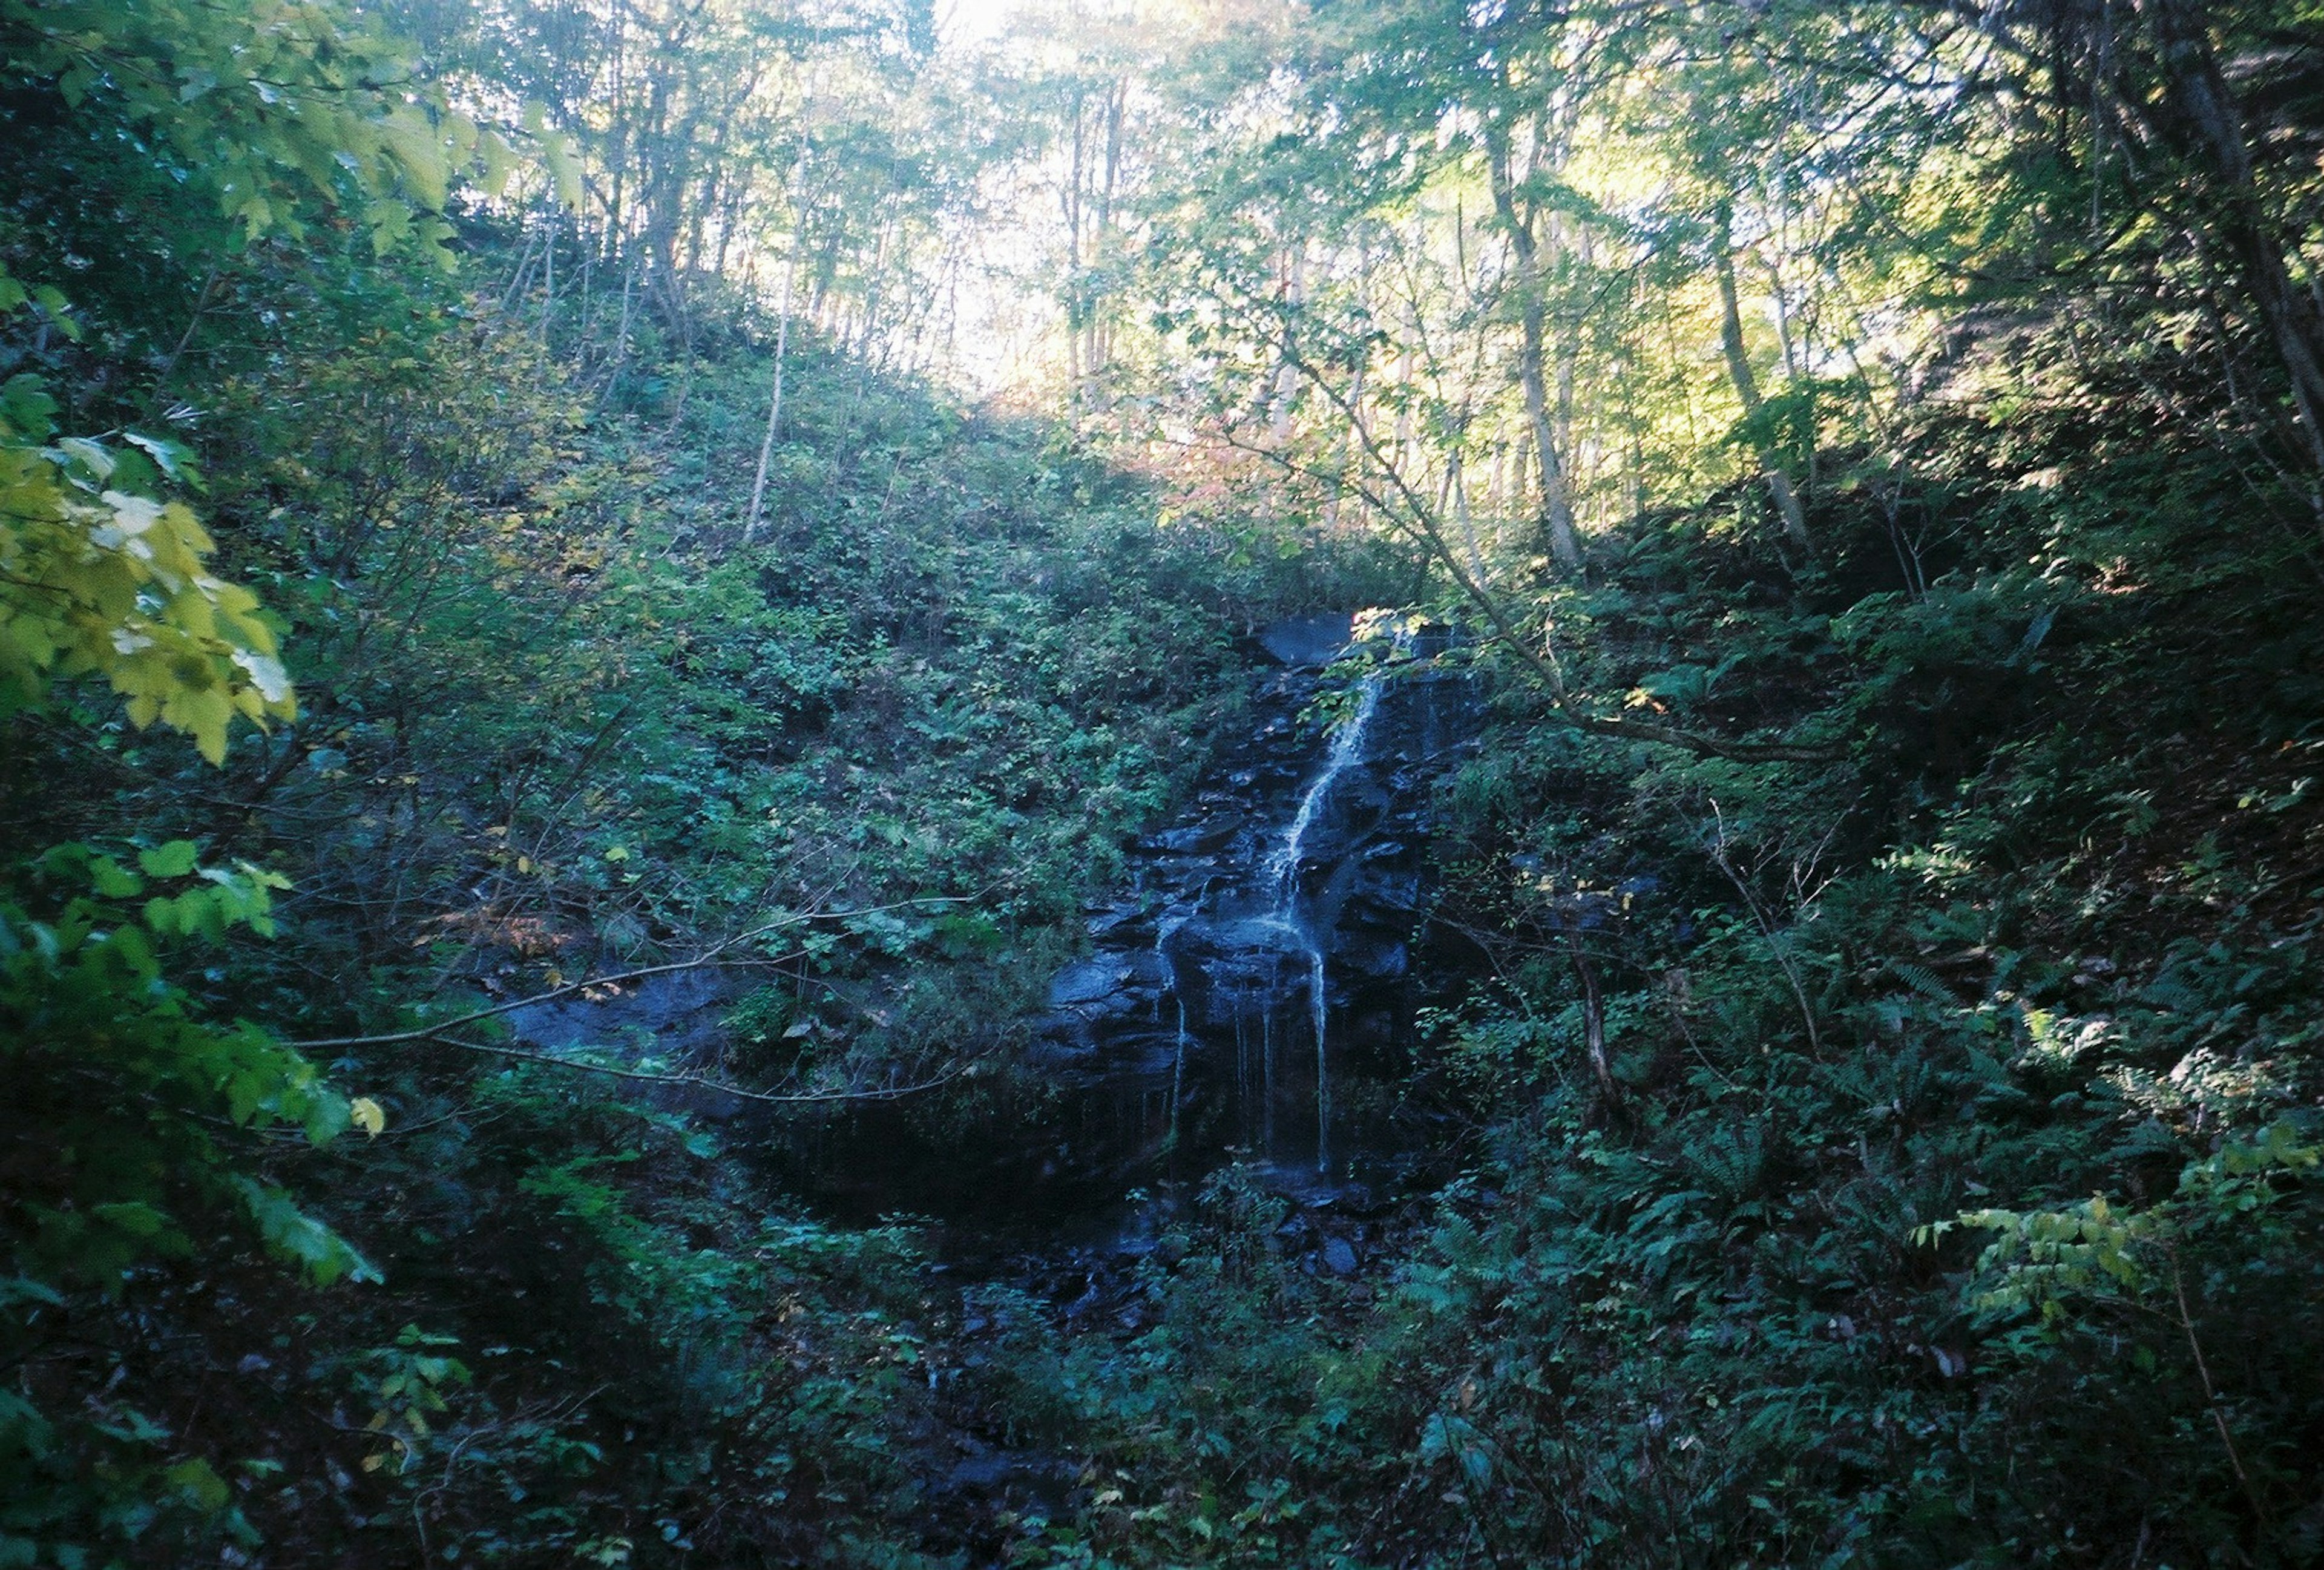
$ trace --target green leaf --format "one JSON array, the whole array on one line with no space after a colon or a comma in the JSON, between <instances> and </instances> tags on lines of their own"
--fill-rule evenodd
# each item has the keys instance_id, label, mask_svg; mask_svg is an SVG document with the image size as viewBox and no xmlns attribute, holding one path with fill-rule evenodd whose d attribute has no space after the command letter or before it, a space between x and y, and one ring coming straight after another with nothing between
<instances>
[{"instance_id":1,"label":"green leaf","mask_svg":"<svg viewBox=\"0 0 2324 1570\"><path fill-rule=\"evenodd\" d=\"M233 1180L264 1242L278 1254L300 1265L316 1286L328 1286L343 1279L374 1282L383 1279L378 1271L336 1231L301 1212L282 1189L238 1177Z\"/></svg>"},{"instance_id":2,"label":"green leaf","mask_svg":"<svg viewBox=\"0 0 2324 1570\"><path fill-rule=\"evenodd\" d=\"M142 1201L127 1201L98 1205L90 1207L90 1214L110 1226L135 1237L149 1238L159 1236L170 1224L169 1217L155 1206Z\"/></svg>"},{"instance_id":3,"label":"green leaf","mask_svg":"<svg viewBox=\"0 0 2324 1570\"><path fill-rule=\"evenodd\" d=\"M214 1513L225 1508L232 1496L228 1485L206 1461L196 1457L170 1467L163 1475L172 1487L180 1490L203 1511Z\"/></svg>"},{"instance_id":4,"label":"green leaf","mask_svg":"<svg viewBox=\"0 0 2324 1570\"><path fill-rule=\"evenodd\" d=\"M140 853L139 864L144 873L154 877L181 877L193 873L198 862L198 848L192 841L178 840Z\"/></svg>"},{"instance_id":5,"label":"green leaf","mask_svg":"<svg viewBox=\"0 0 2324 1570\"><path fill-rule=\"evenodd\" d=\"M39 376L21 373L0 384L0 438L12 437L27 444L45 441L51 433L56 404Z\"/></svg>"},{"instance_id":6,"label":"green leaf","mask_svg":"<svg viewBox=\"0 0 2324 1570\"><path fill-rule=\"evenodd\" d=\"M143 880L110 857L99 857L89 865L91 888L100 896L109 899L133 898L142 893L144 886Z\"/></svg>"},{"instance_id":7,"label":"green leaf","mask_svg":"<svg viewBox=\"0 0 2324 1570\"><path fill-rule=\"evenodd\" d=\"M199 487L200 478L190 448L173 440L134 431L124 432L123 439L146 454L159 470L172 482Z\"/></svg>"}]
</instances>

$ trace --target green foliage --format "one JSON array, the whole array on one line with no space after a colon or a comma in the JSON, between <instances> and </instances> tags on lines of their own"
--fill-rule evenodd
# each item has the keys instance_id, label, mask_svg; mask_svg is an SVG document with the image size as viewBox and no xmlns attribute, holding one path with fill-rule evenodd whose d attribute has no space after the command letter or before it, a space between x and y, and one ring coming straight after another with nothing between
<instances>
[{"instance_id":1,"label":"green foliage","mask_svg":"<svg viewBox=\"0 0 2324 1570\"><path fill-rule=\"evenodd\" d=\"M455 171L480 159L488 188L496 190L516 161L509 142L412 81L405 51L374 29L354 24L335 7L308 0L274 0L226 9L171 0L131 5L107 0L33 5L16 0L0 11L8 82L19 100L8 113L23 135L36 125L66 143L49 152L69 180L119 179L115 162L145 161L156 175L190 185L249 241L272 233L302 239L319 210L346 209L384 251L415 233L431 245L449 236L440 217Z\"/></svg>"},{"instance_id":2,"label":"green foliage","mask_svg":"<svg viewBox=\"0 0 2324 1570\"><path fill-rule=\"evenodd\" d=\"M672 11L0 0L0 125L18 150L0 202L0 1562L829 1563L1590 1565L2307 1563L2318 1554L2317 920L2319 657L2303 341L2315 107L2280 7L2223 8L2171 48L2172 4L2096 17L1988 7L1976 23L1882 5L1280 12L1161 84L1121 38L1028 84L1026 125L929 65L924 7L825 27L724 4ZM1252 1168L1217 1173L1098 1316L965 1271L903 1224L842 1228L772 1193L761 1149L872 1163L845 1120L591 1088L584 1069L672 1067L657 1002L607 976L717 947L764 984L726 1002L723 1074L835 1094L1001 1063L1129 836L1179 799L1241 712L1235 636L1285 611L1431 594L1418 550L1481 579L1557 663L1558 716L1508 643L1468 651L1496 724L1445 793L1440 910L1488 958L1472 988L1436 974L1409 1100L1463 1173L1371 1215L1354 1278L1323 1268L1315 1217ZM1084 156L1066 177L1074 434L961 408L890 370L931 353L934 285L1008 146L1086 147L1093 102L1111 141L1163 104L1142 207ZM618 1023L557 1064L509 1065L496 1023L426 1039L430 1023L571 983ZM945 1151L1039 1087L983 1072L899 1120ZM2199 123L2205 83L2233 97L2266 155L2240 174ZM1555 443L1589 557L1544 576ZM779 325L758 296L779 232L814 309ZM1084 442L1093 430L1166 434L1167 472L1133 472ZM1769 474L1794 484L1806 538L1771 538ZM339 1042L344 1096L284 1033ZM583 171L526 98L574 114ZM769 357L782 337L786 404L769 431ZM556 191L521 189L529 142Z\"/></svg>"},{"instance_id":3,"label":"green foliage","mask_svg":"<svg viewBox=\"0 0 2324 1570\"><path fill-rule=\"evenodd\" d=\"M1578 738L1512 688L1482 750L1446 790L1447 911L1491 954L1489 978L1423 1018L1425 1085L1476 1132L1467 1178L1438 1193L1365 1302L1329 1305L1189 1259L1168 1275L1173 1329L1088 1356L1138 1359L1132 1422L1093 1424L1101 1461L1138 1479L1117 1511L1084 1510L1057 1561L1609 1565L2305 1562L2319 1539L2307 1438L2324 1403L2324 1359L2300 1305L2317 1292L2313 1153L2316 820L2305 806L2315 703L2289 674L2312 643L2264 540L2215 554L2190 491L2234 485L2215 451L2156 460L2128 435L2133 415L2063 374L2029 404L1926 413L1949 456L1917 497L1827 518L1831 562L1795 581L1712 508L1639 519L1609 551L1606 581L1549 598L1571 682L1703 725L1845 738L1829 762L1770 767ZM1896 589L1894 519L1923 503L1950 518L1946 569ZM1296 1501L1296 1519L1232 1514L1243 1498ZM1609 1073L1590 1066L1590 966ZM1216 1413L1218 1390L1252 1391L1263 1412Z\"/></svg>"},{"instance_id":4,"label":"green foliage","mask_svg":"<svg viewBox=\"0 0 2324 1570\"><path fill-rule=\"evenodd\" d=\"M209 574L212 542L187 505L146 494L162 478L190 478L190 457L176 443L132 434L122 450L75 437L51 442L53 403L34 376L17 375L0 389L0 719L42 701L53 682L86 675L100 676L126 702L130 718L141 727L156 720L190 735L211 763L223 762L234 717L290 719L297 712L290 681L276 655L275 633L252 593Z\"/></svg>"},{"instance_id":5,"label":"green foliage","mask_svg":"<svg viewBox=\"0 0 2324 1570\"><path fill-rule=\"evenodd\" d=\"M303 1219L278 1192L225 1171L226 1153L203 1120L253 1131L285 1124L320 1145L350 1126L347 1100L322 1085L312 1065L254 1027L207 1022L186 993L163 980L161 956L185 937L218 942L235 923L263 923L280 877L250 865L198 867L193 845L179 841L142 854L135 873L113 857L77 845L51 849L32 866L31 887L0 908L0 963L5 963L8 1054L27 1092L13 1113L52 1162L40 1185L14 1196L12 1225L23 1229L19 1266L115 1289L130 1267L150 1252L184 1252L192 1243L173 1209L180 1195L211 1202L236 1198L269 1242L325 1280L363 1266L343 1244ZM137 895L172 885L180 891L132 904ZM104 1085L101 1095L74 1090L75 1084Z\"/></svg>"},{"instance_id":6,"label":"green foliage","mask_svg":"<svg viewBox=\"0 0 2324 1570\"><path fill-rule=\"evenodd\" d=\"M194 1258L223 1221L320 1287L343 1279L377 1281L378 1273L346 1239L250 1168L250 1139L279 1128L313 1147L327 1144L350 1126L350 1104L300 1056L252 1024L217 1022L163 974L163 959L187 942L217 945L235 924L264 925L280 877L251 865L200 866L196 845L180 840L141 851L132 862L79 845L57 846L15 873L0 908L0 1056L13 1089L5 1116L10 1179L0 1230L6 1242L9 1287L0 1306L0 1344L12 1362L33 1368L69 1346L91 1299L115 1300L166 1261ZM31 1379L0 1402L0 1473L15 1505L0 1523L0 1547L36 1562L113 1551L129 1542L181 1543L218 1530L253 1540L213 1463L198 1455L171 1459L171 1431L123 1400L71 1401L47 1379Z\"/></svg>"}]
</instances>

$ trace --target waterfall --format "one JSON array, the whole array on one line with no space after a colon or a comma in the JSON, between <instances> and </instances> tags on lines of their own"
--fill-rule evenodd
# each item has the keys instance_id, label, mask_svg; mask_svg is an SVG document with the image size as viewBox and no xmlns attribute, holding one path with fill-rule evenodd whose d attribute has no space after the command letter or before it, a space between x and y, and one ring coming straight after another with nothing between
<instances>
[{"instance_id":1,"label":"waterfall","mask_svg":"<svg viewBox=\"0 0 2324 1570\"><path fill-rule=\"evenodd\" d=\"M1409 1018L1407 984L1425 937L1420 923L1427 827L1422 790L1452 751L1434 730L1440 673L1378 615L1355 621L1321 617L1285 651L1268 646L1289 669L1255 686L1253 725L1226 746L1179 815L1126 847L1130 881L1110 902L1085 909L1093 953L1057 970L1034 1050L1056 1078L1060 1106L1101 1105L1120 1126L1057 1152L1056 1183L1111 1183L1128 1170L1167 1182L1198 1179L1228 1160L1262 1164L1272 1180L1305 1194L1399 1141L1382 1099L1356 1093L1375 1072L1390 1073Z\"/></svg>"},{"instance_id":2,"label":"waterfall","mask_svg":"<svg viewBox=\"0 0 2324 1570\"><path fill-rule=\"evenodd\" d=\"M1353 711L1336 727L1325 763L1308 786L1279 847L1269 855L1265 866L1273 885L1274 901L1267 924L1294 940L1306 958L1316 1064L1317 1171L1328 1172L1331 1103L1327 1041L1328 1009L1326 964L1321 940L1299 909L1298 869L1305 841L1342 772L1361 760L1368 730L1379 706L1386 672L1377 667L1361 680ZM1272 1114L1272 1074L1268 1086L1269 1119Z\"/></svg>"},{"instance_id":3,"label":"waterfall","mask_svg":"<svg viewBox=\"0 0 2324 1570\"><path fill-rule=\"evenodd\" d=\"M1329 1168L1329 1132L1331 1104L1325 1044L1327 1013L1325 962L1320 947L1311 944L1309 948L1311 998L1317 1070L1317 1125L1318 1129L1317 1171L1327 1174Z\"/></svg>"},{"instance_id":4,"label":"waterfall","mask_svg":"<svg viewBox=\"0 0 2324 1570\"><path fill-rule=\"evenodd\" d=\"M1186 1052L1190 1042L1185 1002L1179 989L1176 961L1169 950L1169 943L1188 919L1185 914L1173 913L1157 923L1155 953L1165 980L1164 990L1156 996L1157 1023L1163 998L1168 996L1176 1001L1176 1022L1167 1128L1170 1146L1175 1152L1178 1139Z\"/></svg>"},{"instance_id":5,"label":"waterfall","mask_svg":"<svg viewBox=\"0 0 2324 1570\"><path fill-rule=\"evenodd\" d=\"M1189 1042L1185 1005L1182 997L1176 1003L1177 1025L1174 1052L1171 1098L1168 1120L1168 1138L1174 1154L1178 1144L1180 1114L1184 1100L1184 1081L1186 1052Z\"/></svg>"},{"instance_id":6,"label":"waterfall","mask_svg":"<svg viewBox=\"0 0 2324 1570\"><path fill-rule=\"evenodd\" d=\"M1356 708L1337 728L1324 765L1307 789L1280 847L1270 854L1265 866L1275 888L1277 919L1290 919L1296 899L1296 871L1305 838L1339 775L1360 758L1364 736L1379 702L1384 672L1377 669L1365 677L1360 688Z\"/></svg>"}]
</instances>

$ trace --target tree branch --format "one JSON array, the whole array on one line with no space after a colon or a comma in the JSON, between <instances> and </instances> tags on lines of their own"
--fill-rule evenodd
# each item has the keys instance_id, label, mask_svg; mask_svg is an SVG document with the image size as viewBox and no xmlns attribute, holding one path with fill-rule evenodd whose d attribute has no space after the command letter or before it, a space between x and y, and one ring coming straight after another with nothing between
<instances>
[{"instance_id":1,"label":"tree branch","mask_svg":"<svg viewBox=\"0 0 2324 1570\"><path fill-rule=\"evenodd\" d=\"M564 1057L422 1032L440 1044L483 1055L538 1063L641 1083L696 1089L761 1104L788 1105L831 1104L895 1100L933 1089L965 1076L974 1065L964 1062L931 1079L906 1085L875 1090L814 1093L773 1093L751 1090L698 1073L669 1074L588 1062Z\"/></svg>"},{"instance_id":2,"label":"tree branch","mask_svg":"<svg viewBox=\"0 0 2324 1570\"><path fill-rule=\"evenodd\" d=\"M534 995L490 1006L441 1022L397 1032L292 1041L284 1044L303 1050L390 1045L442 1037L440 1033L528 1007L549 1002L592 988L621 984L663 974L716 966L749 967L782 965L798 957L796 953L774 957L724 958L729 949L771 933L820 920L835 920L923 905L961 903L968 897L924 897L877 906L827 912L810 912L762 926L727 939L695 958L573 982Z\"/></svg>"},{"instance_id":3,"label":"tree branch","mask_svg":"<svg viewBox=\"0 0 2324 1570\"><path fill-rule=\"evenodd\" d=\"M1380 449L1378 440L1339 388L1323 376L1286 332L1280 335L1283 358L1348 420L1361 455L1386 480L1395 494L1388 497L1359 477L1326 472L1305 464L1274 445L1258 445L1238 439L1229 429L1221 433L1229 447L1258 456L1288 473L1350 490L1380 513L1397 531L1421 543L1493 628L1494 640L1510 651L1544 683L1551 697L1551 715L1560 723L1587 732L1673 747L1736 762L1831 762L1845 756L1846 747L1837 743L1753 743L1729 740L1668 725L1591 712L1581 708L1545 637L1538 648L1524 634L1499 597L1468 570L1438 524L1433 508Z\"/></svg>"}]
</instances>

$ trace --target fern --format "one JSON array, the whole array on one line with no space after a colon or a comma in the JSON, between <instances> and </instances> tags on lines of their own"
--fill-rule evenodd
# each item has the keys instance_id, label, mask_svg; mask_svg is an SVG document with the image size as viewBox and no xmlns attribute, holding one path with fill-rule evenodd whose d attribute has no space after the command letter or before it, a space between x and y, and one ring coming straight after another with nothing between
<instances>
[{"instance_id":1,"label":"fern","mask_svg":"<svg viewBox=\"0 0 2324 1570\"><path fill-rule=\"evenodd\" d=\"M1887 968L1915 992L1949 1007L1960 1007L1960 999L1935 972L1923 965L1899 959L1890 959Z\"/></svg>"}]
</instances>

